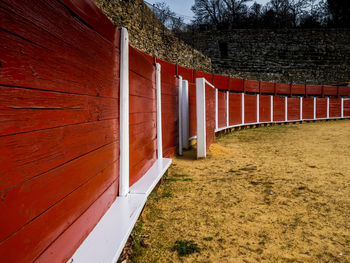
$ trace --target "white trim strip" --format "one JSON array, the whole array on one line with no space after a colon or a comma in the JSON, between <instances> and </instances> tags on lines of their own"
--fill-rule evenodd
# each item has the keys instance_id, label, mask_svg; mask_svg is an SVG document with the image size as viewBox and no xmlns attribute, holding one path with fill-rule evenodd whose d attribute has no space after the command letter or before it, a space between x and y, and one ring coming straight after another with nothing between
<instances>
[{"instance_id":1,"label":"white trim strip","mask_svg":"<svg viewBox=\"0 0 350 263\"><path fill-rule=\"evenodd\" d=\"M197 78L196 81L196 101L197 133L197 158L205 158L206 156L206 110L205 99L206 101L205 92L205 88L206 80L203 78Z\"/></svg>"},{"instance_id":2,"label":"white trim strip","mask_svg":"<svg viewBox=\"0 0 350 263\"><path fill-rule=\"evenodd\" d=\"M303 97L300 97L300 120L303 120Z\"/></svg>"},{"instance_id":3,"label":"white trim strip","mask_svg":"<svg viewBox=\"0 0 350 263\"><path fill-rule=\"evenodd\" d=\"M316 97L314 97L313 100L313 119L316 120Z\"/></svg>"},{"instance_id":4,"label":"white trim strip","mask_svg":"<svg viewBox=\"0 0 350 263\"><path fill-rule=\"evenodd\" d=\"M218 129L218 89L215 89L215 129Z\"/></svg>"},{"instance_id":5,"label":"white trim strip","mask_svg":"<svg viewBox=\"0 0 350 263\"><path fill-rule=\"evenodd\" d=\"M285 97L285 121L288 121L288 97Z\"/></svg>"},{"instance_id":6,"label":"white trim strip","mask_svg":"<svg viewBox=\"0 0 350 263\"><path fill-rule=\"evenodd\" d=\"M129 47L128 32L126 28L121 28L120 59L120 141L120 164L119 187L119 196L126 196L129 192Z\"/></svg>"},{"instance_id":7,"label":"white trim strip","mask_svg":"<svg viewBox=\"0 0 350 263\"><path fill-rule=\"evenodd\" d=\"M226 126L229 126L229 91L226 91Z\"/></svg>"},{"instance_id":8,"label":"white trim strip","mask_svg":"<svg viewBox=\"0 0 350 263\"><path fill-rule=\"evenodd\" d=\"M341 98L341 118L344 118L344 98Z\"/></svg>"},{"instance_id":9,"label":"white trim strip","mask_svg":"<svg viewBox=\"0 0 350 263\"><path fill-rule=\"evenodd\" d=\"M182 155L183 146L182 145L183 138L182 131L182 99L183 101L182 94L183 90L182 85L182 76L179 76L178 79L179 86L178 87L178 134L178 142L179 146L178 147L179 155Z\"/></svg>"},{"instance_id":10,"label":"white trim strip","mask_svg":"<svg viewBox=\"0 0 350 263\"><path fill-rule=\"evenodd\" d=\"M183 146L185 149L189 149L189 101L188 86L188 82L187 80L183 80L183 89L182 98L183 96L182 105L182 121L183 133L182 131L183 137Z\"/></svg>"},{"instance_id":11,"label":"white trim strip","mask_svg":"<svg viewBox=\"0 0 350 263\"><path fill-rule=\"evenodd\" d=\"M256 116L257 122L258 124L260 121L260 117L259 110L260 112L259 105L260 101L259 100L259 94L257 94L257 99L256 103L257 107L256 111L257 117Z\"/></svg>"},{"instance_id":12,"label":"white trim strip","mask_svg":"<svg viewBox=\"0 0 350 263\"><path fill-rule=\"evenodd\" d=\"M327 120L329 117L330 105L330 101L328 96L327 98Z\"/></svg>"},{"instance_id":13,"label":"white trim strip","mask_svg":"<svg viewBox=\"0 0 350 263\"><path fill-rule=\"evenodd\" d=\"M163 157L162 144L162 120L161 101L161 65L158 63L156 63L156 93L157 113L157 157L160 161Z\"/></svg>"},{"instance_id":14,"label":"white trim strip","mask_svg":"<svg viewBox=\"0 0 350 263\"><path fill-rule=\"evenodd\" d=\"M270 96L270 121L273 122L273 111L274 113L273 106L273 96Z\"/></svg>"},{"instance_id":15,"label":"white trim strip","mask_svg":"<svg viewBox=\"0 0 350 263\"><path fill-rule=\"evenodd\" d=\"M241 110L242 124L246 123L245 122L245 95L246 94L242 93L241 98Z\"/></svg>"}]
</instances>

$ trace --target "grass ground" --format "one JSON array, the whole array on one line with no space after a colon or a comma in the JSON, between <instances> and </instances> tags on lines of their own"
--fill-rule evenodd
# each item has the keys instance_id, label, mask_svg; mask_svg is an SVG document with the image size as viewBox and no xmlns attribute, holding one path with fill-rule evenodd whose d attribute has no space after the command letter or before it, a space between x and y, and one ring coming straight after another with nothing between
<instances>
[{"instance_id":1,"label":"grass ground","mask_svg":"<svg viewBox=\"0 0 350 263\"><path fill-rule=\"evenodd\" d=\"M216 143L211 146L207 159L195 160L195 150L186 151L183 157L176 158L163 184L151 194L147 205L132 234L131 243L132 249L131 262L350 262L350 120L273 126L235 131L216 139Z\"/></svg>"}]
</instances>

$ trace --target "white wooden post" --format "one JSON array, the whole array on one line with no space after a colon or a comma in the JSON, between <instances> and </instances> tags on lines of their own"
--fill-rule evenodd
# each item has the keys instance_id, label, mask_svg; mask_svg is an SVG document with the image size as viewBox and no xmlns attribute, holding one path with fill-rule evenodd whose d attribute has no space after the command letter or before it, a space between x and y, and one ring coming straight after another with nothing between
<instances>
[{"instance_id":1,"label":"white wooden post","mask_svg":"<svg viewBox=\"0 0 350 263\"><path fill-rule=\"evenodd\" d=\"M161 103L161 65L158 63L156 63L156 93L157 113L157 156L158 160L162 160L163 156L162 145L162 122Z\"/></svg>"},{"instance_id":2,"label":"white wooden post","mask_svg":"<svg viewBox=\"0 0 350 263\"><path fill-rule=\"evenodd\" d=\"M205 89L205 79L203 78L197 78L196 81L196 106L197 128L197 158L205 158L206 156L206 120Z\"/></svg>"},{"instance_id":3,"label":"white wooden post","mask_svg":"<svg viewBox=\"0 0 350 263\"><path fill-rule=\"evenodd\" d=\"M273 121L273 96L270 96L270 119L272 123Z\"/></svg>"},{"instance_id":4,"label":"white wooden post","mask_svg":"<svg viewBox=\"0 0 350 263\"><path fill-rule=\"evenodd\" d=\"M304 98L300 97L300 118L301 122L303 118L303 99Z\"/></svg>"},{"instance_id":5,"label":"white wooden post","mask_svg":"<svg viewBox=\"0 0 350 263\"><path fill-rule=\"evenodd\" d=\"M187 80L183 80L183 84L182 101L182 121L183 133L182 131L183 139L183 148L188 149L189 149L189 103L188 86L188 82Z\"/></svg>"},{"instance_id":6,"label":"white wooden post","mask_svg":"<svg viewBox=\"0 0 350 263\"><path fill-rule=\"evenodd\" d=\"M218 130L218 89L215 89L215 131Z\"/></svg>"},{"instance_id":7,"label":"white wooden post","mask_svg":"<svg viewBox=\"0 0 350 263\"><path fill-rule=\"evenodd\" d=\"M341 118L344 118L344 98L341 98Z\"/></svg>"},{"instance_id":8,"label":"white wooden post","mask_svg":"<svg viewBox=\"0 0 350 263\"><path fill-rule=\"evenodd\" d=\"M329 105L330 102L329 97L327 97L327 119L329 119L329 111L330 109L329 110L330 104Z\"/></svg>"},{"instance_id":9,"label":"white wooden post","mask_svg":"<svg viewBox=\"0 0 350 263\"><path fill-rule=\"evenodd\" d=\"M285 97L285 120L287 123L288 119L288 97Z\"/></svg>"},{"instance_id":10,"label":"white wooden post","mask_svg":"<svg viewBox=\"0 0 350 263\"><path fill-rule=\"evenodd\" d=\"M245 109L245 102L244 100L245 96L244 98L245 94L243 92L241 95L241 111L242 109L241 113L242 119L242 124L246 123L245 122L245 111L244 113Z\"/></svg>"},{"instance_id":11,"label":"white wooden post","mask_svg":"<svg viewBox=\"0 0 350 263\"><path fill-rule=\"evenodd\" d=\"M316 97L314 97L313 100L313 119L316 120Z\"/></svg>"},{"instance_id":12,"label":"white wooden post","mask_svg":"<svg viewBox=\"0 0 350 263\"><path fill-rule=\"evenodd\" d=\"M183 139L182 132L182 99L183 101L182 94L182 76L179 76L179 80L178 95L178 128L179 136L178 134L179 151L179 155L182 155L182 143Z\"/></svg>"},{"instance_id":13,"label":"white wooden post","mask_svg":"<svg viewBox=\"0 0 350 263\"><path fill-rule=\"evenodd\" d=\"M229 91L226 91L226 127L229 127Z\"/></svg>"},{"instance_id":14,"label":"white wooden post","mask_svg":"<svg viewBox=\"0 0 350 263\"><path fill-rule=\"evenodd\" d=\"M256 113L257 114L257 118L255 119L257 119L257 123L259 123L260 122L259 109L260 111L259 106L259 94L257 94L257 104L256 102L257 106Z\"/></svg>"},{"instance_id":15,"label":"white wooden post","mask_svg":"<svg viewBox=\"0 0 350 263\"><path fill-rule=\"evenodd\" d=\"M128 195L129 191L129 45L128 32L126 28L121 28L120 59L120 165L119 188L119 196L124 196Z\"/></svg>"}]
</instances>

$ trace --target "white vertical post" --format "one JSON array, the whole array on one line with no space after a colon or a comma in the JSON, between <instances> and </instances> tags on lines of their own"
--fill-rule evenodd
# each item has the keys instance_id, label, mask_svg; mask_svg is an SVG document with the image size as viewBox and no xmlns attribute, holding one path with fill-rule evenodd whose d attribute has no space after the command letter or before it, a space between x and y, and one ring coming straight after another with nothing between
<instances>
[{"instance_id":1,"label":"white vertical post","mask_svg":"<svg viewBox=\"0 0 350 263\"><path fill-rule=\"evenodd\" d=\"M257 114L257 118L255 119L257 119L257 123L259 123L260 122L259 109L260 111L259 106L259 94L257 94L257 104L256 102L257 106L256 113Z\"/></svg>"},{"instance_id":2,"label":"white vertical post","mask_svg":"<svg viewBox=\"0 0 350 263\"><path fill-rule=\"evenodd\" d=\"M344 98L341 98L341 118L344 118Z\"/></svg>"},{"instance_id":3,"label":"white vertical post","mask_svg":"<svg viewBox=\"0 0 350 263\"><path fill-rule=\"evenodd\" d=\"M314 97L313 100L313 119L316 120L316 97Z\"/></svg>"},{"instance_id":4,"label":"white vertical post","mask_svg":"<svg viewBox=\"0 0 350 263\"><path fill-rule=\"evenodd\" d=\"M156 93L157 113L157 158L158 160L162 160L163 156L162 147L162 123L161 104L161 65L158 63L156 63Z\"/></svg>"},{"instance_id":5,"label":"white vertical post","mask_svg":"<svg viewBox=\"0 0 350 263\"><path fill-rule=\"evenodd\" d=\"M273 96L270 96L270 121L273 122Z\"/></svg>"},{"instance_id":6,"label":"white vertical post","mask_svg":"<svg viewBox=\"0 0 350 263\"><path fill-rule=\"evenodd\" d=\"M329 110L330 104L329 105L330 102L329 97L327 97L327 119L329 119L329 111L330 109Z\"/></svg>"},{"instance_id":7,"label":"white vertical post","mask_svg":"<svg viewBox=\"0 0 350 263\"><path fill-rule=\"evenodd\" d=\"M129 192L129 45L128 32L126 28L121 28L120 59L120 165L119 188L119 196L126 196Z\"/></svg>"},{"instance_id":8,"label":"white vertical post","mask_svg":"<svg viewBox=\"0 0 350 263\"><path fill-rule=\"evenodd\" d=\"M285 97L285 120L287 123L288 119L288 97Z\"/></svg>"},{"instance_id":9,"label":"white vertical post","mask_svg":"<svg viewBox=\"0 0 350 263\"><path fill-rule=\"evenodd\" d=\"M190 148L189 147L189 107L188 82L187 80L183 80L183 84L182 101L182 121L183 133L182 131L183 139L183 147L186 149Z\"/></svg>"},{"instance_id":10,"label":"white vertical post","mask_svg":"<svg viewBox=\"0 0 350 263\"><path fill-rule=\"evenodd\" d=\"M300 97L300 119L302 122L303 116L303 97Z\"/></svg>"},{"instance_id":11,"label":"white vertical post","mask_svg":"<svg viewBox=\"0 0 350 263\"><path fill-rule=\"evenodd\" d=\"M246 123L245 122L245 95L243 92L241 95L241 108L242 124Z\"/></svg>"},{"instance_id":12,"label":"white vertical post","mask_svg":"<svg viewBox=\"0 0 350 263\"><path fill-rule=\"evenodd\" d=\"M179 155L182 155L182 143L183 139L182 132L182 99L183 101L182 94L182 76L179 76L178 78L179 83L178 92L178 129L179 134L178 138L179 148Z\"/></svg>"},{"instance_id":13,"label":"white vertical post","mask_svg":"<svg viewBox=\"0 0 350 263\"><path fill-rule=\"evenodd\" d=\"M218 89L215 88L215 131L218 130Z\"/></svg>"},{"instance_id":14,"label":"white vertical post","mask_svg":"<svg viewBox=\"0 0 350 263\"><path fill-rule=\"evenodd\" d=\"M226 91L226 127L229 127L229 91Z\"/></svg>"},{"instance_id":15,"label":"white vertical post","mask_svg":"<svg viewBox=\"0 0 350 263\"><path fill-rule=\"evenodd\" d=\"M205 158L206 156L206 120L205 89L205 79L203 78L197 78L196 81L196 106L197 128L197 158Z\"/></svg>"}]
</instances>

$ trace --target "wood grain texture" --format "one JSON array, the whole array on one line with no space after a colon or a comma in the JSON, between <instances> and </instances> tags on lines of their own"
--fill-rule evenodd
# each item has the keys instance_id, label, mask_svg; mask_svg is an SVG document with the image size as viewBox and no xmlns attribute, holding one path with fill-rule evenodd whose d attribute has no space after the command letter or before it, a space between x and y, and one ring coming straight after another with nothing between
<instances>
[{"instance_id":1,"label":"wood grain texture","mask_svg":"<svg viewBox=\"0 0 350 263\"><path fill-rule=\"evenodd\" d=\"M261 81L261 92L264 93L270 94L274 94L275 88L275 83L271 82L267 82Z\"/></svg>"},{"instance_id":2,"label":"wood grain texture","mask_svg":"<svg viewBox=\"0 0 350 263\"><path fill-rule=\"evenodd\" d=\"M229 90L229 77L225 76L217 75L213 75L213 85L214 85L216 89L225 90Z\"/></svg>"},{"instance_id":3,"label":"wood grain texture","mask_svg":"<svg viewBox=\"0 0 350 263\"><path fill-rule=\"evenodd\" d=\"M270 122L271 120L270 99L271 101L270 96L262 95L260 95L259 98L259 118L260 122Z\"/></svg>"},{"instance_id":4,"label":"wood grain texture","mask_svg":"<svg viewBox=\"0 0 350 263\"><path fill-rule=\"evenodd\" d=\"M293 95L304 95L305 93L305 85L301 84L292 84L292 88L291 86L292 92L291 90L292 94Z\"/></svg>"},{"instance_id":5,"label":"wood grain texture","mask_svg":"<svg viewBox=\"0 0 350 263\"><path fill-rule=\"evenodd\" d=\"M303 98L303 119L314 119L313 112L314 103L312 98Z\"/></svg>"},{"instance_id":6,"label":"wood grain texture","mask_svg":"<svg viewBox=\"0 0 350 263\"><path fill-rule=\"evenodd\" d=\"M287 101L287 114L288 120L300 120L300 99L298 98L288 98Z\"/></svg>"},{"instance_id":7,"label":"wood grain texture","mask_svg":"<svg viewBox=\"0 0 350 263\"><path fill-rule=\"evenodd\" d=\"M285 121L285 99L284 97L274 96L273 99L273 121Z\"/></svg>"},{"instance_id":8,"label":"wood grain texture","mask_svg":"<svg viewBox=\"0 0 350 263\"><path fill-rule=\"evenodd\" d=\"M247 80L243 83L245 83L245 90L246 92L259 93L259 81L251 80Z\"/></svg>"},{"instance_id":9,"label":"wood grain texture","mask_svg":"<svg viewBox=\"0 0 350 263\"><path fill-rule=\"evenodd\" d=\"M350 117L350 99L348 98L344 98L343 107L343 111L344 117Z\"/></svg>"},{"instance_id":10,"label":"wood grain texture","mask_svg":"<svg viewBox=\"0 0 350 263\"><path fill-rule=\"evenodd\" d=\"M226 103L226 92L223 92L219 91L218 94L218 126L219 128L226 127L227 116Z\"/></svg>"},{"instance_id":11,"label":"wood grain texture","mask_svg":"<svg viewBox=\"0 0 350 263\"><path fill-rule=\"evenodd\" d=\"M341 99L329 99L329 116L330 118L335 117L341 117Z\"/></svg>"},{"instance_id":12,"label":"wood grain texture","mask_svg":"<svg viewBox=\"0 0 350 263\"><path fill-rule=\"evenodd\" d=\"M233 78L230 77L229 80L229 90L232 91L238 91L242 92L243 90L244 81L243 79Z\"/></svg>"},{"instance_id":13,"label":"wood grain texture","mask_svg":"<svg viewBox=\"0 0 350 263\"><path fill-rule=\"evenodd\" d=\"M211 87L208 85L206 85L205 90L205 100L206 106L205 104L206 110L206 144L207 150L208 150L211 144L215 142L215 89Z\"/></svg>"},{"instance_id":14,"label":"wood grain texture","mask_svg":"<svg viewBox=\"0 0 350 263\"><path fill-rule=\"evenodd\" d=\"M327 116L327 99L325 98L317 98L316 101L316 118L326 118Z\"/></svg>"},{"instance_id":15,"label":"wood grain texture","mask_svg":"<svg viewBox=\"0 0 350 263\"><path fill-rule=\"evenodd\" d=\"M306 93L309 95L321 95L322 93L322 86L318 85L306 85Z\"/></svg>"},{"instance_id":16,"label":"wood grain texture","mask_svg":"<svg viewBox=\"0 0 350 263\"><path fill-rule=\"evenodd\" d=\"M241 124L242 122L242 95L239 93L230 93L229 98L229 123L230 125Z\"/></svg>"},{"instance_id":17,"label":"wood grain texture","mask_svg":"<svg viewBox=\"0 0 350 263\"><path fill-rule=\"evenodd\" d=\"M257 102L256 95L250 95L246 94L244 97L244 107L245 111L244 118L245 119L244 121L246 124L251 123L255 123L257 120Z\"/></svg>"},{"instance_id":18,"label":"wood grain texture","mask_svg":"<svg viewBox=\"0 0 350 263\"><path fill-rule=\"evenodd\" d=\"M181 76L182 76L183 80L186 80L190 83L195 83L195 80L193 78L193 70L191 69L180 66L178 66L178 75Z\"/></svg>"},{"instance_id":19,"label":"wood grain texture","mask_svg":"<svg viewBox=\"0 0 350 263\"><path fill-rule=\"evenodd\" d=\"M286 94L284 95L290 94L291 85L286 83L276 83L276 86L277 94Z\"/></svg>"}]
</instances>

